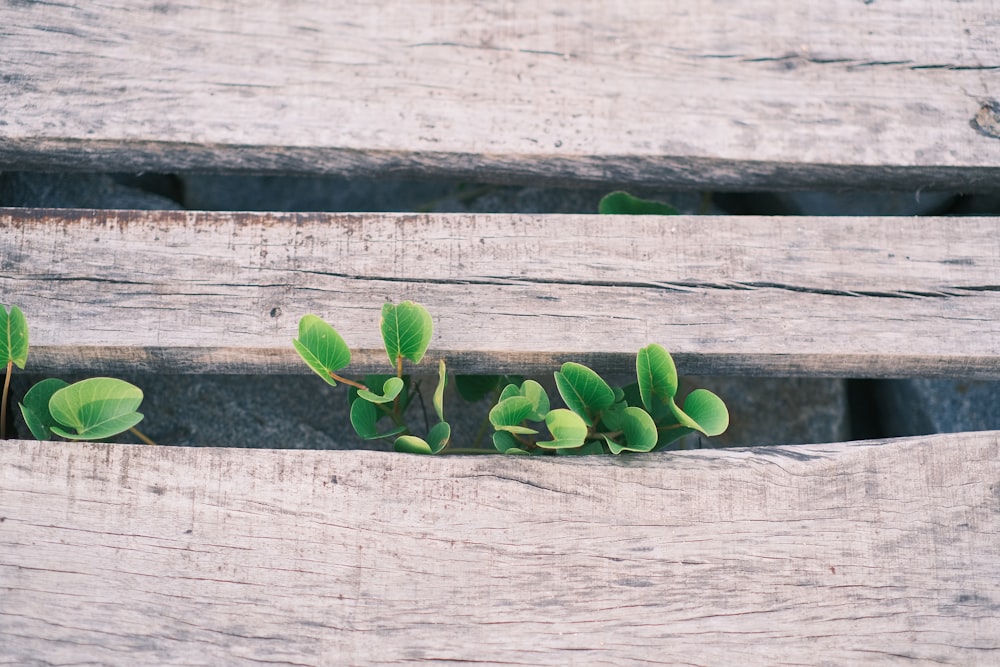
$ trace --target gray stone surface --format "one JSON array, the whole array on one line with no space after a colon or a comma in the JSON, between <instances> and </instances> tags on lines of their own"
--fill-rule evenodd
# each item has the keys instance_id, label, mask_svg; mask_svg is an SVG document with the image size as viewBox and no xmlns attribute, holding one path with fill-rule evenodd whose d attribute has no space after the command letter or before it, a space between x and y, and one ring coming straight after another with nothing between
<instances>
[{"instance_id":1,"label":"gray stone surface","mask_svg":"<svg viewBox=\"0 0 1000 667\"><path fill-rule=\"evenodd\" d=\"M15 172L1 172L0 177L0 206L19 207L134 209L145 210L179 209L181 205L169 198L123 184L106 174L58 174Z\"/></svg>"},{"instance_id":2,"label":"gray stone surface","mask_svg":"<svg viewBox=\"0 0 1000 667\"><path fill-rule=\"evenodd\" d=\"M890 436L904 436L967 431L1000 429L1000 382L989 381L913 379L885 381L876 384L876 393L881 405L882 431Z\"/></svg>"}]
</instances>

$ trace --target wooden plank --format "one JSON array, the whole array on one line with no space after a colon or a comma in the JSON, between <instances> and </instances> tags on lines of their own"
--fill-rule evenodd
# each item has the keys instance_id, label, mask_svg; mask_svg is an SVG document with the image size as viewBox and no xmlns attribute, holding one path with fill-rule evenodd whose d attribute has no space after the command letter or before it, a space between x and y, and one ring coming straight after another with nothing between
<instances>
[{"instance_id":1,"label":"wooden plank","mask_svg":"<svg viewBox=\"0 0 1000 667\"><path fill-rule=\"evenodd\" d=\"M352 369L368 372L387 368L377 327L382 302L411 299L425 304L437 320L429 358L444 358L458 372L549 372L570 358L609 372L630 371L637 349L654 341L673 351L686 374L812 375L874 377L928 375L1000 378L1000 220L993 218L606 217L581 215L305 214L87 211L0 209L0 303L20 304L31 322L31 368L38 370L150 370L172 372L308 372L290 345L300 317L311 311L331 321L357 351Z\"/></svg>"},{"instance_id":2,"label":"wooden plank","mask_svg":"<svg viewBox=\"0 0 1000 667\"><path fill-rule=\"evenodd\" d=\"M994 38L1000 0L970 2L830 0L822 3L636 0L625 4L608 0L544 0L513 5L498 0L333 2L198 2L112 0L94 4L16 2L0 5L3 75L0 79L0 169L199 170L335 173L353 175L417 174L518 182L583 180L677 187L768 188L785 187L944 188L967 191L995 189L1000 175L1000 42Z\"/></svg>"},{"instance_id":3,"label":"wooden plank","mask_svg":"<svg viewBox=\"0 0 1000 667\"><path fill-rule=\"evenodd\" d=\"M770 664L997 664L1000 651L1000 431L863 443L688 452L615 459L430 458L379 453L219 449L13 442L0 443L0 637L10 664L406 664L453 661L489 665Z\"/></svg>"}]
</instances>

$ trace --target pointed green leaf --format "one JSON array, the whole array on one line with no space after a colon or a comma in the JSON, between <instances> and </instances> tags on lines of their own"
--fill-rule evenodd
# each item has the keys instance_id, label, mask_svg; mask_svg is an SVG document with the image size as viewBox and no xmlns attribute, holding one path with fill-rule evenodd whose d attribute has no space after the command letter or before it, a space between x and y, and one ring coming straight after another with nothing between
<instances>
[{"instance_id":1,"label":"pointed green leaf","mask_svg":"<svg viewBox=\"0 0 1000 667\"><path fill-rule=\"evenodd\" d=\"M495 430L500 430L518 434L537 434L537 430L520 425L533 413L533 406L530 399L522 396L513 396L500 402L492 408L489 414L489 419Z\"/></svg>"},{"instance_id":2,"label":"pointed green leaf","mask_svg":"<svg viewBox=\"0 0 1000 667\"><path fill-rule=\"evenodd\" d=\"M439 361L438 374L438 383L433 395L432 402L436 413L440 422L445 422L443 406L444 392L448 381L445 363L443 359Z\"/></svg>"},{"instance_id":3,"label":"pointed green leaf","mask_svg":"<svg viewBox=\"0 0 1000 667\"><path fill-rule=\"evenodd\" d=\"M639 389L643 405L648 411L652 412L659 406L667 402L677 394L678 381L676 368L672 358L666 350L659 345L651 344L639 350L636 360L636 370Z\"/></svg>"},{"instance_id":4,"label":"pointed green leaf","mask_svg":"<svg viewBox=\"0 0 1000 667\"><path fill-rule=\"evenodd\" d=\"M144 416L136 411L142 401L143 393L139 388L127 382L112 378L98 377L81 381L55 391L49 400L49 411L58 424L50 427L52 432L67 438L77 440L100 440L122 433L140 422Z\"/></svg>"},{"instance_id":5,"label":"pointed green leaf","mask_svg":"<svg viewBox=\"0 0 1000 667\"><path fill-rule=\"evenodd\" d=\"M381 331L386 351L392 366L396 368L397 360L400 356L417 364L421 361L429 345L433 329L432 318L424 307L410 301L405 301L397 305L386 303L382 310Z\"/></svg>"},{"instance_id":6,"label":"pointed green leaf","mask_svg":"<svg viewBox=\"0 0 1000 667\"><path fill-rule=\"evenodd\" d=\"M504 378L499 375L461 375L454 377L456 391L463 400L470 402L476 402L484 398L497 390Z\"/></svg>"},{"instance_id":7,"label":"pointed green leaf","mask_svg":"<svg viewBox=\"0 0 1000 667\"><path fill-rule=\"evenodd\" d=\"M551 441L540 441L535 444L546 449L558 449L579 447L584 444L589 429L581 416L571 410L563 409L557 409L549 412L545 419L546 425L553 438Z\"/></svg>"},{"instance_id":8,"label":"pointed green leaf","mask_svg":"<svg viewBox=\"0 0 1000 667\"><path fill-rule=\"evenodd\" d=\"M651 416L644 410L638 407L627 407L623 413L623 436L624 442L620 443L606 438L610 449L613 454L619 454L623 451L649 452L656 446L658 439L657 428Z\"/></svg>"},{"instance_id":9,"label":"pointed green leaf","mask_svg":"<svg viewBox=\"0 0 1000 667\"><path fill-rule=\"evenodd\" d=\"M429 444L424 440L416 436L409 435L405 435L397 438L394 443L394 451L401 453L423 454L430 455L434 453Z\"/></svg>"},{"instance_id":10,"label":"pointed green leaf","mask_svg":"<svg viewBox=\"0 0 1000 667\"><path fill-rule=\"evenodd\" d=\"M379 433L377 427L377 423L381 415L375 405L365 400L356 400L351 404L350 417L351 423L355 431L361 438L369 440L395 436L406 431L406 426L399 426L387 432Z\"/></svg>"},{"instance_id":11,"label":"pointed green leaf","mask_svg":"<svg viewBox=\"0 0 1000 667\"><path fill-rule=\"evenodd\" d=\"M6 306L0 305L0 366L6 367L11 362L22 370L25 366L28 353L28 329L26 319L23 313L16 305L12 305L8 313Z\"/></svg>"},{"instance_id":12,"label":"pointed green leaf","mask_svg":"<svg viewBox=\"0 0 1000 667\"><path fill-rule=\"evenodd\" d=\"M513 447L508 449L503 452L504 454L513 455L530 455L531 452L517 447Z\"/></svg>"},{"instance_id":13,"label":"pointed green leaf","mask_svg":"<svg viewBox=\"0 0 1000 667\"><path fill-rule=\"evenodd\" d=\"M623 191L616 191L605 196L599 201L598 210L600 214L652 215L678 215L678 210L670 205L654 200L646 200L635 197Z\"/></svg>"},{"instance_id":14,"label":"pointed green leaf","mask_svg":"<svg viewBox=\"0 0 1000 667\"><path fill-rule=\"evenodd\" d=\"M664 449L672 443L696 431L693 429L677 425L677 428L658 428L658 440L654 451Z\"/></svg>"},{"instance_id":15,"label":"pointed green leaf","mask_svg":"<svg viewBox=\"0 0 1000 667\"><path fill-rule=\"evenodd\" d=\"M351 353L343 339L334 328L316 315L308 314L299 319L299 337L293 340L293 346L308 366L331 386L338 385L330 375L347 366L351 359Z\"/></svg>"},{"instance_id":16,"label":"pointed green leaf","mask_svg":"<svg viewBox=\"0 0 1000 667\"><path fill-rule=\"evenodd\" d=\"M59 425L49 410L49 402L52 396L57 391L70 385L60 379L50 378L41 381L32 386L23 398L23 402L19 404L24 420L32 434L37 440L49 440L51 436L51 427Z\"/></svg>"},{"instance_id":17,"label":"pointed green leaf","mask_svg":"<svg viewBox=\"0 0 1000 667\"><path fill-rule=\"evenodd\" d=\"M385 380L383 384L383 394L379 395L369 390L358 390L357 395L362 398L371 403L379 404L391 402L398 396L403 389L405 384L402 379L392 376Z\"/></svg>"},{"instance_id":18,"label":"pointed green leaf","mask_svg":"<svg viewBox=\"0 0 1000 667\"><path fill-rule=\"evenodd\" d=\"M559 393L569 408L583 418L588 426L593 426L599 413L613 405L615 398L614 392L608 384L595 372L586 366L571 362L563 363L561 370L555 373L555 379Z\"/></svg>"}]
</instances>

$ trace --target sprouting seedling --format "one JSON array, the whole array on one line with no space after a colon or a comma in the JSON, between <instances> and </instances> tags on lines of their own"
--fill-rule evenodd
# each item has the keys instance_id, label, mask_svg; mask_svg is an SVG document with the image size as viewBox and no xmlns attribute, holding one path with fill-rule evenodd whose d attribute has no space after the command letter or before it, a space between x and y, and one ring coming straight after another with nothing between
<instances>
[{"instance_id":1,"label":"sprouting seedling","mask_svg":"<svg viewBox=\"0 0 1000 667\"><path fill-rule=\"evenodd\" d=\"M637 382L625 388L612 388L591 368L567 361L555 374L556 388L568 408L549 410L549 401L538 383L509 384L502 392L499 402L490 413L490 420L494 427L494 444L500 452L516 454L582 454L636 452L646 452L662 449L683 436L696 431L708 436L720 435L728 428L729 414L723 401L709 390L699 389L688 394L682 409L676 404L678 381L674 362L665 349L655 344L640 349L636 359ZM551 436L546 440L540 431L542 421Z\"/></svg>"},{"instance_id":2,"label":"sprouting seedling","mask_svg":"<svg viewBox=\"0 0 1000 667\"><path fill-rule=\"evenodd\" d=\"M27 392L20 406L24 419L33 436L40 440L50 439L53 434L72 440L86 440L97 441L112 437L135 427L143 419L143 415L137 411L143 398L142 390L129 383L115 378L97 377L70 384L58 379L47 379L36 384Z\"/></svg>"},{"instance_id":3,"label":"sprouting seedling","mask_svg":"<svg viewBox=\"0 0 1000 667\"><path fill-rule=\"evenodd\" d=\"M433 332L432 318L424 306L408 301L397 304L386 303L382 308L379 328L388 360L393 371L392 375L374 375L366 377L364 383L341 376L340 371L349 365L351 358L350 351L340 334L330 325L315 315L306 315L299 321L299 336L292 344L308 366L330 385L340 382L353 387L349 395L351 424L357 434L364 439L394 438L394 449L401 452L424 453L440 453L450 443L451 428L444 416L443 393L448 377L443 359L438 363L438 380L432 402L438 421L423 437L414 435L403 417L413 397L409 377L404 374L404 361L419 364L426 354ZM382 425L385 418L391 423Z\"/></svg>"},{"instance_id":4,"label":"sprouting seedling","mask_svg":"<svg viewBox=\"0 0 1000 667\"><path fill-rule=\"evenodd\" d=\"M135 428L144 416L137 411L144 395L140 389L124 381L112 378L90 378L71 385L59 379L51 378L39 382L29 389L19 405L26 424L34 437L40 440L50 440L54 435L73 440L104 440L128 430L148 444L156 444ZM6 437L4 430L10 377L13 364L24 369L28 352L28 330L26 318L18 306L0 307L0 360L6 360L7 368L0 408L0 439Z\"/></svg>"},{"instance_id":5,"label":"sprouting seedling","mask_svg":"<svg viewBox=\"0 0 1000 667\"><path fill-rule=\"evenodd\" d=\"M679 213L677 209L665 203L653 200L640 199L622 191L616 191L604 196L598 204L598 213L603 214L646 215L675 215Z\"/></svg>"},{"instance_id":6,"label":"sprouting seedling","mask_svg":"<svg viewBox=\"0 0 1000 667\"><path fill-rule=\"evenodd\" d=\"M9 312L6 306L0 305L0 363L5 364L6 369L2 393L0 397L0 439L6 439L7 409L10 381L14 365L23 370L27 361L28 349L28 331L26 319L22 311L15 305L11 306Z\"/></svg>"}]
</instances>

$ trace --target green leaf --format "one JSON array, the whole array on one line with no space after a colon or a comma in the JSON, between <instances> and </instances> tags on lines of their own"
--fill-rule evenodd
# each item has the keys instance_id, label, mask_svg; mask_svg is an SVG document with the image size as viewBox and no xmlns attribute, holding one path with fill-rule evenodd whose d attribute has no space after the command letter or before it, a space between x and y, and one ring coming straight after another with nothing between
<instances>
[{"instance_id":1,"label":"green leaf","mask_svg":"<svg viewBox=\"0 0 1000 667\"><path fill-rule=\"evenodd\" d=\"M721 398L710 391L705 389L695 389L685 399L683 412L696 424L695 428L707 436L717 436L725 432L729 424L729 415L728 410Z\"/></svg>"},{"instance_id":2,"label":"green leaf","mask_svg":"<svg viewBox=\"0 0 1000 667\"><path fill-rule=\"evenodd\" d=\"M19 404L25 422L34 437L39 440L49 440L52 434L51 427L59 425L49 410L49 402L52 396L57 391L70 385L60 379L50 378L41 381L32 386L23 398L23 402Z\"/></svg>"},{"instance_id":3,"label":"green leaf","mask_svg":"<svg viewBox=\"0 0 1000 667\"><path fill-rule=\"evenodd\" d=\"M599 201L598 210L600 214L650 215L675 215L679 213L677 209L665 203L653 200L646 200L635 197L623 191L616 191L605 196Z\"/></svg>"},{"instance_id":4,"label":"green leaf","mask_svg":"<svg viewBox=\"0 0 1000 667\"><path fill-rule=\"evenodd\" d=\"M560 370L554 374L559 393L569 408L582 417L588 426L593 426L598 415L602 411L612 406L615 400L615 395L612 389L596 372L585 366L572 362L568 362L563 364Z\"/></svg>"},{"instance_id":5,"label":"green leaf","mask_svg":"<svg viewBox=\"0 0 1000 667\"><path fill-rule=\"evenodd\" d=\"M624 443L620 443L606 437L608 445L612 453L617 455L624 451L649 452L657 445L658 435L656 426L651 416L644 409L637 407L627 407L623 413L623 429Z\"/></svg>"},{"instance_id":6,"label":"green leaf","mask_svg":"<svg viewBox=\"0 0 1000 667\"><path fill-rule=\"evenodd\" d=\"M382 310L381 331L386 351L392 366L396 367L398 358L402 357L416 363L421 361L429 345L433 329L432 318L424 307L410 301L405 301L397 305L386 303Z\"/></svg>"},{"instance_id":7,"label":"green leaf","mask_svg":"<svg viewBox=\"0 0 1000 667\"><path fill-rule=\"evenodd\" d=\"M571 410L563 409L556 409L547 414L545 421L553 440L536 442L537 446L547 449L553 449L574 448L583 445L589 429L581 416Z\"/></svg>"},{"instance_id":8,"label":"green leaf","mask_svg":"<svg viewBox=\"0 0 1000 667\"><path fill-rule=\"evenodd\" d=\"M310 368L330 385L338 386L330 375L350 364L351 353L343 339L334 328L316 315L308 314L299 319L299 338L292 340L295 349Z\"/></svg>"},{"instance_id":9,"label":"green leaf","mask_svg":"<svg viewBox=\"0 0 1000 667\"><path fill-rule=\"evenodd\" d=\"M537 381L531 380L525 380L520 387L520 395L528 399L531 403L532 407L532 413L526 418L532 421L539 421L543 420L550 409L550 402L545 390Z\"/></svg>"},{"instance_id":10,"label":"green leaf","mask_svg":"<svg viewBox=\"0 0 1000 667\"><path fill-rule=\"evenodd\" d=\"M470 402L476 402L484 398L497 390L504 377L499 375L461 375L454 377L456 391L463 400Z\"/></svg>"},{"instance_id":11,"label":"green leaf","mask_svg":"<svg viewBox=\"0 0 1000 667\"><path fill-rule=\"evenodd\" d=\"M433 395L432 402L436 413L440 422L445 422L443 406L444 392L448 381L445 362L443 359L439 361L438 372L438 383Z\"/></svg>"},{"instance_id":12,"label":"green leaf","mask_svg":"<svg viewBox=\"0 0 1000 667\"><path fill-rule=\"evenodd\" d=\"M434 453L429 444L424 440L416 436L408 435L398 437L395 441L393 447L395 452L401 453L422 454L430 455Z\"/></svg>"},{"instance_id":13,"label":"green leaf","mask_svg":"<svg viewBox=\"0 0 1000 667\"><path fill-rule=\"evenodd\" d=\"M436 454L444 449L450 441L451 435L451 428L449 423L442 421L432 427L427 436L427 441L431 447L432 453Z\"/></svg>"},{"instance_id":14,"label":"green leaf","mask_svg":"<svg viewBox=\"0 0 1000 667\"><path fill-rule=\"evenodd\" d=\"M101 440L122 433L139 423L143 417L137 410L143 398L142 390L127 382L112 378L99 377L86 379L55 391L49 401L49 410L52 416L59 424L50 427L53 433L75 440Z\"/></svg>"},{"instance_id":15,"label":"green leaf","mask_svg":"<svg viewBox=\"0 0 1000 667\"><path fill-rule=\"evenodd\" d=\"M494 445L499 452L505 453L511 449L518 448L520 444L514 435L506 431L496 431L492 437Z\"/></svg>"},{"instance_id":16,"label":"green leaf","mask_svg":"<svg viewBox=\"0 0 1000 667\"><path fill-rule=\"evenodd\" d=\"M499 398L497 402L501 402L509 398L517 396L521 396L520 389L517 384L510 383L505 386L502 390L500 394Z\"/></svg>"},{"instance_id":17,"label":"green leaf","mask_svg":"<svg viewBox=\"0 0 1000 667\"><path fill-rule=\"evenodd\" d=\"M365 400L356 400L351 404L350 415L350 421L355 431L361 438L369 440L390 437L401 434L406 430L406 426L398 426L388 432L378 433L377 423L381 415L375 405Z\"/></svg>"},{"instance_id":18,"label":"green leaf","mask_svg":"<svg viewBox=\"0 0 1000 667\"><path fill-rule=\"evenodd\" d=\"M651 344L639 350L636 360L636 372L642 403L648 411L652 412L659 406L669 401L677 394L678 382L676 367L669 353L659 345Z\"/></svg>"},{"instance_id":19,"label":"green leaf","mask_svg":"<svg viewBox=\"0 0 1000 667\"><path fill-rule=\"evenodd\" d=\"M28 353L28 330L26 318L21 310L15 305L10 307L9 314L6 306L0 305L0 366L6 366L11 362L22 370L25 366Z\"/></svg>"},{"instance_id":20,"label":"green leaf","mask_svg":"<svg viewBox=\"0 0 1000 667\"><path fill-rule=\"evenodd\" d=\"M517 395L503 400L490 410L489 419L495 430L519 434L537 434L537 430L519 425L533 414L534 406L529 398Z\"/></svg>"},{"instance_id":21,"label":"green leaf","mask_svg":"<svg viewBox=\"0 0 1000 667\"><path fill-rule=\"evenodd\" d=\"M357 395L362 398L371 403L380 404L391 402L398 396L403 389L405 384L402 379L392 376L385 380L383 384L383 394L379 395L369 390L358 390Z\"/></svg>"}]
</instances>

